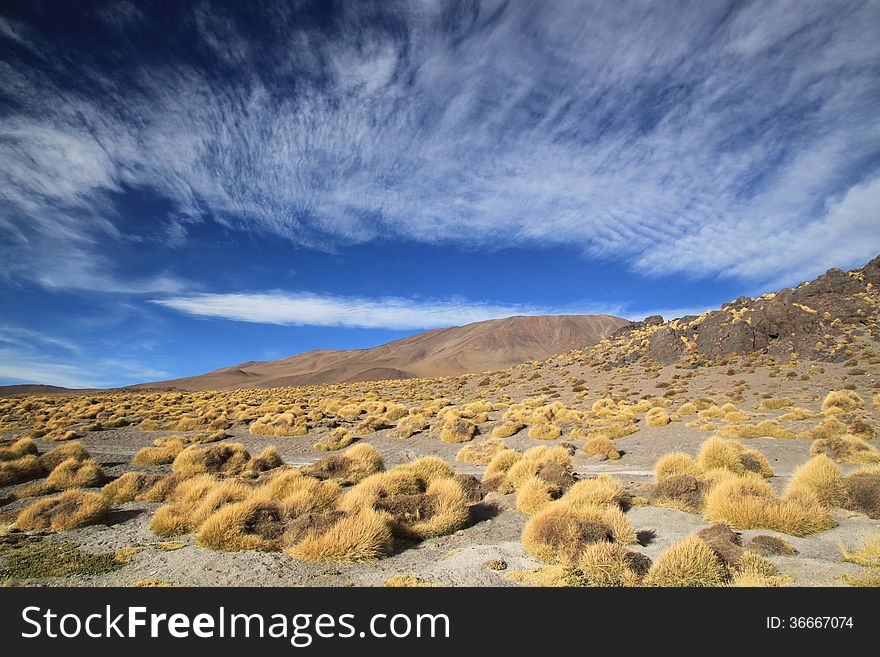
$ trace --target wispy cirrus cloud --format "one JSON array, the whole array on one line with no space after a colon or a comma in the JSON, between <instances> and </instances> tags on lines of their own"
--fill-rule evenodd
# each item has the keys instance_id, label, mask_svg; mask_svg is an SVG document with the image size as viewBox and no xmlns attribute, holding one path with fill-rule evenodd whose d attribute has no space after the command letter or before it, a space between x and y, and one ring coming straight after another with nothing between
<instances>
[{"instance_id":1,"label":"wispy cirrus cloud","mask_svg":"<svg viewBox=\"0 0 880 657\"><path fill-rule=\"evenodd\" d=\"M205 294L157 299L153 303L198 317L270 324L355 327L359 328L404 330L437 328L520 315L599 313L612 314L622 312L622 307L603 308L587 305L562 309L515 304L502 304L460 299L431 300L390 297L376 299L304 293L271 292L267 293L243 293Z\"/></svg>"},{"instance_id":2,"label":"wispy cirrus cloud","mask_svg":"<svg viewBox=\"0 0 880 657\"><path fill-rule=\"evenodd\" d=\"M880 19L878 2L691 3L685 9L656 3L481 3L444 6L418 3L348 3L325 25L288 3L263 3L257 23L209 4L192 8L173 37L191 41L199 57L182 57L170 67L137 57L132 29L151 26L149 16L128 10L105 45L118 71L59 55L61 46L41 41L39 31L5 20L0 32L11 44L0 67L0 79L9 110L0 127L0 272L9 277L73 286L72 270L91 272L75 284L95 287L114 265L102 244L133 238L159 240L172 233L183 246L188 225L209 218L235 230L253 231L320 248L390 238L479 246L578 244L588 255L621 258L640 271L794 282L831 265L857 265L880 251L880 120L880 46L874 27ZM113 199L128 188L147 188L173 204L173 217L125 227ZM130 286L167 292L170 283L158 274ZM80 261L83 267L62 268L64 261Z\"/></svg>"}]
</instances>

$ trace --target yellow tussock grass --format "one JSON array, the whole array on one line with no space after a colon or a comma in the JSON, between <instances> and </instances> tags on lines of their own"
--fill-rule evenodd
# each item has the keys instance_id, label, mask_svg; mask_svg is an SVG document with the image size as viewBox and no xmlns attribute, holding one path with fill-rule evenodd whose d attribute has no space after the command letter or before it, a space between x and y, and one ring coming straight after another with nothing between
<instances>
[{"instance_id":1,"label":"yellow tussock grass","mask_svg":"<svg viewBox=\"0 0 880 657\"><path fill-rule=\"evenodd\" d=\"M645 578L645 585L660 587L704 587L721 586L726 582L728 574L725 566L711 548L703 541L694 535L673 545L661 554L657 561L652 565Z\"/></svg>"},{"instance_id":2,"label":"yellow tussock grass","mask_svg":"<svg viewBox=\"0 0 880 657\"><path fill-rule=\"evenodd\" d=\"M109 502L102 494L77 490L70 490L60 494L39 500L22 510L16 518L14 526L22 531L47 530L59 532L79 527L97 524L105 520L109 512Z\"/></svg>"},{"instance_id":3,"label":"yellow tussock grass","mask_svg":"<svg viewBox=\"0 0 880 657\"><path fill-rule=\"evenodd\" d=\"M507 449L507 446L503 439L493 437L478 443L467 445L459 450L455 457L456 461L471 464L477 464L486 465L501 451Z\"/></svg>"},{"instance_id":4,"label":"yellow tussock grass","mask_svg":"<svg viewBox=\"0 0 880 657\"><path fill-rule=\"evenodd\" d=\"M288 555L304 561L338 563L370 561L389 555L393 544L393 537L391 528L392 520L389 515L365 507L354 514L343 517L324 532L317 528L308 531L303 539L285 550Z\"/></svg>"}]
</instances>

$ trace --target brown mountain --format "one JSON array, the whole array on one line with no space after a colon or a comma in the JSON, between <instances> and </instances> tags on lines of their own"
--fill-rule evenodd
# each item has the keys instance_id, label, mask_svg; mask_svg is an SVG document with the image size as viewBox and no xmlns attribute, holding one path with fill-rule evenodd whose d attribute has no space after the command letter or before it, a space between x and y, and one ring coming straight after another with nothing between
<instances>
[{"instance_id":1,"label":"brown mountain","mask_svg":"<svg viewBox=\"0 0 880 657\"><path fill-rule=\"evenodd\" d=\"M138 385L134 388L176 388L190 390L226 389L244 387L276 387L327 383L442 376L501 369L524 362L546 358L572 349L589 347L628 324L627 320L607 315L563 315L557 316L520 316L428 331L370 349L348 350L317 350L273 361L249 362L195 376Z\"/></svg>"}]
</instances>

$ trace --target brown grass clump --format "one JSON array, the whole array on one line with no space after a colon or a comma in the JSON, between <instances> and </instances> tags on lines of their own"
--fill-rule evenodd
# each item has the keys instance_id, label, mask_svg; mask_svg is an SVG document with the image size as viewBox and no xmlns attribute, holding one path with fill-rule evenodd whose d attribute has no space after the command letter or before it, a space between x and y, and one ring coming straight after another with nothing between
<instances>
[{"instance_id":1,"label":"brown grass clump","mask_svg":"<svg viewBox=\"0 0 880 657\"><path fill-rule=\"evenodd\" d=\"M363 507L373 507L381 500L398 496L407 496L418 495L424 492L425 484L411 471L405 471L398 467L391 470L374 474L366 478L345 493L339 501L338 506L339 510L346 512L351 512Z\"/></svg>"},{"instance_id":2,"label":"brown grass clump","mask_svg":"<svg viewBox=\"0 0 880 657\"><path fill-rule=\"evenodd\" d=\"M880 519L880 473L876 472L857 471L844 478L842 482L847 495L847 508L864 513L872 519Z\"/></svg>"},{"instance_id":3,"label":"brown grass clump","mask_svg":"<svg viewBox=\"0 0 880 657\"><path fill-rule=\"evenodd\" d=\"M712 549L703 541L695 536L691 536L675 544L662 553L656 562L652 565L645 578L645 584L649 586L668 587L695 587L718 586L724 584L727 578L727 569Z\"/></svg>"},{"instance_id":4,"label":"brown grass clump","mask_svg":"<svg viewBox=\"0 0 880 657\"><path fill-rule=\"evenodd\" d=\"M763 556L775 556L779 555L788 556L793 556L799 554L797 550L781 537L769 535L756 535L751 538L748 543L748 549L757 554Z\"/></svg>"},{"instance_id":5,"label":"brown grass clump","mask_svg":"<svg viewBox=\"0 0 880 657\"><path fill-rule=\"evenodd\" d=\"M864 406L864 401L856 392L849 390L841 390L828 393L823 402L822 409L826 414L835 414L850 413Z\"/></svg>"},{"instance_id":6,"label":"brown grass clump","mask_svg":"<svg viewBox=\"0 0 880 657\"><path fill-rule=\"evenodd\" d=\"M109 502L102 494L77 490L70 490L63 493L39 500L24 509L18 514L14 526L22 531L47 530L59 532L79 527L101 523L109 514Z\"/></svg>"},{"instance_id":7,"label":"brown grass clump","mask_svg":"<svg viewBox=\"0 0 880 657\"><path fill-rule=\"evenodd\" d=\"M360 443L351 447L342 454L325 457L308 466L301 468L303 474L320 479L332 479L343 485L350 485L358 483L367 477L384 469L384 463L378 451L368 443Z\"/></svg>"},{"instance_id":8,"label":"brown grass clump","mask_svg":"<svg viewBox=\"0 0 880 657\"><path fill-rule=\"evenodd\" d=\"M757 475L752 474L745 476L737 476L721 481L705 496L704 515L708 520L727 524L737 529L767 529L797 536L804 536L835 527L836 523L827 510L814 495L807 491L799 490L796 495L789 495L782 499L774 498L771 486Z\"/></svg>"},{"instance_id":9,"label":"brown grass clump","mask_svg":"<svg viewBox=\"0 0 880 657\"><path fill-rule=\"evenodd\" d=\"M231 476L239 474L251 458L249 453L245 447L239 443L216 443L205 446L190 446L180 452L174 460L172 467L172 472L183 477L189 477L200 474L216 474L226 476Z\"/></svg>"},{"instance_id":10,"label":"brown grass clump","mask_svg":"<svg viewBox=\"0 0 880 657\"><path fill-rule=\"evenodd\" d=\"M631 551L617 544L605 542L598 542L587 546L578 560L577 566L579 571L587 578L590 586L603 587L626 587L637 586L650 567L651 563L647 557L636 552Z\"/></svg>"},{"instance_id":11,"label":"brown grass clump","mask_svg":"<svg viewBox=\"0 0 880 657\"><path fill-rule=\"evenodd\" d=\"M492 436L501 439L511 437L523 429L526 425L520 422L512 421L505 421L493 428L491 432Z\"/></svg>"},{"instance_id":12,"label":"brown grass clump","mask_svg":"<svg viewBox=\"0 0 880 657\"><path fill-rule=\"evenodd\" d=\"M655 407L648 411L645 417L645 425L653 427L665 426L671 422L670 417L664 408Z\"/></svg>"},{"instance_id":13,"label":"brown grass clump","mask_svg":"<svg viewBox=\"0 0 880 657\"><path fill-rule=\"evenodd\" d=\"M470 519L469 504L467 497L460 484L453 479L440 479L433 482L428 488L425 495L429 500L428 507L431 511L424 517L417 517L411 521L397 524L403 525L405 534L414 538L423 539L450 534L466 526Z\"/></svg>"},{"instance_id":14,"label":"brown grass clump","mask_svg":"<svg viewBox=\"0 0 880 657\"><path fill-rule=\"evenodd\" d=\"M55 467L47 477L46 483L55 490L64 490L72 488L98 486L104 478L104 473L100 465L91 458L81 461L74 458L69 458Z\"/></svg>"},{"instance_id":15,"label":"brown grass clump","mask_svg":"<svg viewBox=\"0 0 880 657\"><path fill-rule=\"evenodd\" d=\"M843 462L859 464L864 464L880 462L880 451L860 438L845 434L845 435L815 440L809 452L813 455L824 454L839 462Z\"/></svg>"},{"instance_id":16,"label":"brown grass clump","mask_svg":"<svg viewBox=\"0 0 880 657\"><path fill-rule=\"evenodd\" d=\"M478 443L467 445L459 450L455 458L459 462L484 465L489 463L500 451L507 449L507 446L503 439L493 437Z\"/></svg>"},{"instance_id":17,"label":"brown grass clump","mask_svg":"<svg viewBox=\"0 0 880 657\"><path fill-rule=\"evenodd\" d=\"M452 443L462 443L470 441L476 435L477 429L475 425L471 420L453 414L449 414L442 427L440 437L443 442Z\"/></svg>"},{"instance_id":18,"label":"brown grass clump","mask_svg":"<svg viewBox=\"0 0 880 657\"><path fill-rule=\"evenodd\" d=\"M599 542L612 542L613 538L611 527L599 518L592 517L563 506L551 505L531 518L526 524L522 536L522 541L525 548L531 555L542 561L553 563L574 564L588 545Z\"/></svg>"},{"instance_id":19,"label":"brown grass clump","mask_svg":"<svg viewBox=\"0 0 880 657\"><path fill-rule=\"evenodd\" d=\"M655 463L654 468L655 477L658 482L666 478L684 475L689 475L696 478L700 473L700 467L694 459L688 454L681 452L672 452L664 455Z\"/></svg>"},{"instance_id":20,"label":"brown grass clump","mask_svg":"<svg viewBox=\"0 0 880 657\"><path fill-rule=\"evenodd\" d=\"M157 488L157 484L165 479L162 475L132 471L125 473L118 478L110 482L103 487L102 492L112 504L120 504L136 500L145 500L149 499L153 501L150 492Z\"/></svg>"},{"instance_id":21,"label":"brown grass clump","mask_svg":"<svg viewBox=\"0 0 880 657\"><path fill-rule=\"evenodd\" d=\"M815 440L831 438L849 433L849 427L844 423L833 416L826 419L821 423L810 429L802 433L800 437Z\"/></svg>"},{"instance_id":22,"label":"brown grass clump","mask_svg":"<svg viewBox=\"0 0 880 657\"><path fill-rule=\"evenodd\" d=\"M785 494L792 495L804 490L814 495L823 504L829 506L843 506L846 501L846 493L839 468L826 454L819 454L801 465L795 470L786 487Z\"/></svg>"},{"instance_id":23,"label":"brown grass clump","mask_svg":"<svg viewBox=\"0 0 880 657\"><path fill-rule=\"evenodd\" d=\"M284 551L294 558L311 562L360 562L373 560L389 555L393 546L392 518L387 514L368 508L364 508L351 515L341 517L327 527L314 524L303 536Z\"/></svg>"},{"instance_id":24,"label":"brown grass clump","mask_svg":"<svg viewBox=\"0 0 880 657\"><path fill-rule=\"evenodd\" d=\"M45 474L44 466L42 465L40 457L33 455L26 455L13 459L0 461L0 486L6 486L23 482L38 478Z\"/></svg>"},{"instance_id":25,"label":"brown grass clump","mask_svg":"<svg viewBox=\"0 0 880 657\"><path fill-rule=\"evenodd\" d=\"M62 462L71 458L79 460L84 460L90 458L90 455L86 448L79 441L67 443L51 450L40 456L40 461L42 465L47 471L51 471Z\"/></svg>"},{"instance_id":26,"label":"brown grass clump","mask_svg":"<svg viewBox=\"0 0 880 657\"><path fill-rule=\"evenodd\" d=\"M160 446L143 448L136 453L131 462L134 466L148 466L172 463L176 457L184 448L184 444L183 440L177 439L164 441Z\"/></svg>"},{"instance_id":27,"label":"brown grass clump","mask_svg":"<svg viewBox=\"0 0 880 657\"><path fill-rule=\"evenodd\" d=\"M533 439L538 440L553 440L559 437L562 433L560 428L554 424L547 422L543 422L532 426L528 429L528 436Z\"/></svg>"},{"instance_id":28,"label":"brown grass clump","mask_svg":"<svg viewBox=\"0 0 880 657\"><path fill-rule=\"evenodd\" d=\"M705 483L696 476L688 474L678 474L664 477L658 481L651 491L648 500L652 505L676 508L688 512L699 513L703 504L703 497L706 487Z\"/></svg>"},{"instance_id":29,"label":"brown grass clump","mask_svg":"<svg viewBox=\"0 0 880 657\"><path fill-rule=\"evenodd\" d=\"M703 471L719 468L727 469L737 474L742 474L748 472L755 472L766 478L773 477L773 471L766 458L758 451L748 448L733 440L725 440L714 435L703 443L696 462Z\"/></svg>"},{"instance_id":30,"label":"brown grass clump","mask_svg":"<svg viewBox=\"0 0 880 657\"><path fill-rule=\"evenodd\" d=\"M279 541L285 530L284 516L279 506L266 498L254 498L224 506L208 517L200 526L196 539L197 545L220 551L231 551L254 550L268 551L278 549Z\"/></svg>"},{"instance_id":31,"label":"brown grass clump","mask_svg":"<svg viewBox=\"0 0 880 657\"><path fill-rule=\"evenodd\" d=\"M547 463L554 463L562 467L566 472L571 473L573 469L570 455L564 447L558 446L554 447L540 446L527 450L522 455L522 457L512 464L505 474L509 482L517 489L530 477L538 474ZM487 473L492 464L490 462Z\"/></svg>"},{"instance_id":32,"label":"brown grass clump","mask_svg":"<svg viewBox=\"0 0 880 657\"><path fill-rule=\"evenodd\" d=\"M587 440L583 447L584 451L589 454L609 460L619 460L621 456L620 452L616 449L612 441L607 438L601 437L598 437Z\"/></svg>"},{"instance_id":33,"label":"brown grass clump","mask_svg":"<svg viewBox=\"0 0 880 657\"><path fill-rule=\"evenodd\" d=\"M331 431L320 441L314 444L313 448L318 451L336 451L345 448L353 442L354 438L353 433L342 427L337 427Z\"/></svg>"}]
</instances>

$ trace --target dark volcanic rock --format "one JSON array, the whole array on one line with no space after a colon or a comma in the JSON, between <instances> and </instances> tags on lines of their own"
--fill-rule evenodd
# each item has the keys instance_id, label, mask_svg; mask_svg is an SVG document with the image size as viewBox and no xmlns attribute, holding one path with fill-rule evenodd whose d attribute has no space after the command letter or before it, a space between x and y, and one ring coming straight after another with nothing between
<instances>
[{"instance_id":1,"label":"dark volcanic rock","mask_svg":"<svg viewBox=\"0 0 880 657\"><path fill-rule=\"evenodd\" d=\"M666 323L657 315L621 328L613 334L611 340L619 347L606 355L611 364L631 363L646 355L662 364L670 364L689 357L694 364L718 358L753 353L788 355L795 352L804 357L820 360L838 360L845 357L842 349L835 349L835 339L868 328L877 338L877 310L880 301L880 255L862 268L847 273L839 269L831 269L811 282L758 298L742 297L700 317L685 317Z\"/></svg>"}]
</instances>

